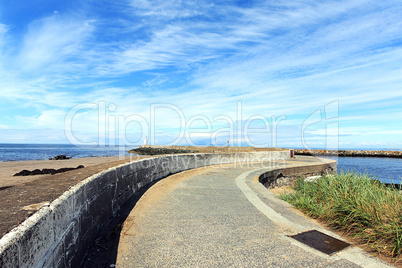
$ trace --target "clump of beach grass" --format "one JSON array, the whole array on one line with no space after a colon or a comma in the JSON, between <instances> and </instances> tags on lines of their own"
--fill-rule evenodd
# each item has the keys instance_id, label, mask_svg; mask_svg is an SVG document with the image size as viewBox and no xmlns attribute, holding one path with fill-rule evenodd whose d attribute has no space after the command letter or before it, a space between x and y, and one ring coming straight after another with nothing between
<instances>
[{"instance_id":1,"label":"clump of beach grass","mask_svg":"<svg viewBox=\"0 0 402 268\"><path fill-rule=\"evenodd\" d=\"M327 223L336 229L344 231L348 234L361 239L373 248L387 256L400 259L402 251L402 195L400 189L393 187L388 187L376 180L370 179L367 175L363 175L347 172L336 175L328 175L314 182L306 182L302 179L298 179L294 187L295 193L281 195L280 197L306 213L310 216L321 220Z\"/></svg>"}]
</instances>

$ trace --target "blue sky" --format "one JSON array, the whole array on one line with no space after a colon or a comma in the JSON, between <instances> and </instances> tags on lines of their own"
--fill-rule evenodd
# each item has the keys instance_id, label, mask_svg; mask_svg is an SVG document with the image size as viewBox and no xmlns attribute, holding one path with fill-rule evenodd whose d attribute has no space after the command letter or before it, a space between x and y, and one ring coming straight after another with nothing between
<instances>
[{"instance_id":1,"label":"blue sky","mask_svg":"<svg viewBox=\"0 0 402 268\"><path fill-rule=\"evenodd\" d=\"M237 145L319 148L377 148L402 149L402 1L371 1L365 0L343 1L151 1L144 0L107 1L0 0L0 143L55 143L141 145L146 136L152 144L170 144L225 145L229 139L230 145Z\"/></svg>"}]
</instances>

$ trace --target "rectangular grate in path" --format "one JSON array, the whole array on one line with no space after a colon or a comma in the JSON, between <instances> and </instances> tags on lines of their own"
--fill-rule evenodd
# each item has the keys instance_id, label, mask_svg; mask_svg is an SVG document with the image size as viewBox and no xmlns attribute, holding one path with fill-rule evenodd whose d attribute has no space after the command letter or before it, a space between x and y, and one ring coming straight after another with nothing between
<instances>
[{"instance_id":1,"label":"rectangular grate in path","mask_svg":"<svg viewBox=\"0 0 402 268\"><path fill-rule=\"evenodd\" d=\"M298 234L289 236L290 237L313 248L329 255L344 249L350 246L351 244L345 242L338 239L325 234L316 230L312 230L304 232Z\"/></svg>"}]
</instances>

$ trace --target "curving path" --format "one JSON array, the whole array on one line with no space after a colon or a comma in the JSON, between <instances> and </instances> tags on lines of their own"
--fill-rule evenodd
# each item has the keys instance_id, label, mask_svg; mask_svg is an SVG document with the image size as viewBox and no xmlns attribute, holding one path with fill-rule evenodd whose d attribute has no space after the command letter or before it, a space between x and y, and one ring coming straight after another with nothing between
<instances>
[{"instance_id":1,"label":"curving path","mask_svg":"<svg viewBox=\"0 0 402 268\"><path fill-rule=\"evenodd\" d=\"M308 230L316 229L336 237L337 235L325 230L314 221L306 218L286 203L277 198L254 178L268 169L275 163L264 163L264 169L257 165L246 167L231 165L201 168L180 173L162 180L149 189L141 198L125 222L120 239L116 267L289 267L386 267L387 265L367 255L358 248L351 247L330 256L302 244L286 236ZM321 160L309 157L299 157L281 164L289 166L311 165Z\"/></svg>"}]
</instances>

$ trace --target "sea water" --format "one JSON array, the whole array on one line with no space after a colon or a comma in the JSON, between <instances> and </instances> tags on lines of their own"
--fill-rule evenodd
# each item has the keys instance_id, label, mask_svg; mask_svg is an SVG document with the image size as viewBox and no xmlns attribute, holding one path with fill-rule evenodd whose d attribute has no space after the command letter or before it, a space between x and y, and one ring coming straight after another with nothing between
<instances>
[{"instance_id":1,"label":"sea water","mask_svg":"<svg viewBox=\"0 0 402 268\"><path fill-rule=\"evenodd\" d=\"M402 159L400 158L371 157L338 157L326 156L325 158L335 159L337 162L338 173L349 171L352 171L361 174L366 174L371 178L380 180L382 182L388 183L401 184L402 176Z\"/></svg>"},{"instance_id":2,"label":"sea water","mask_svg":"<svg viewBox=\"0 0 402 268\"><path fill-rule=\"evenodd\" d=\"M60 155L64 155L75 158L94 157L100 157L113 156L128 155L128 150L139 147L137 146L126 147L106 146L98 146L82 145L78 146L69 144L0 144L0 161L15 161L38 160L45 160Z\"/></svg>"},{"instance_id":3,"label":"sea water","mask_svg":"<svg viewBox=\"0 0 402 268\"><path fill-rule=\"evenodd\" d=\"M45 160L58 155L64 155L75 158L94 157L117 156L129 155L127 151L139 146L126 146L122 147L110 146L91 146L87 145L79 146L68 144L0 144L0 161L15 161L38 160ZM336 159L338 166L338 172L347 171L352 171L363 174L367 174L371 177L387 183L394 183L401 184L402 174L402 159L396 158L364 157L331 157L329 156L325 158Z\"/></svg>"}]
</instances>

